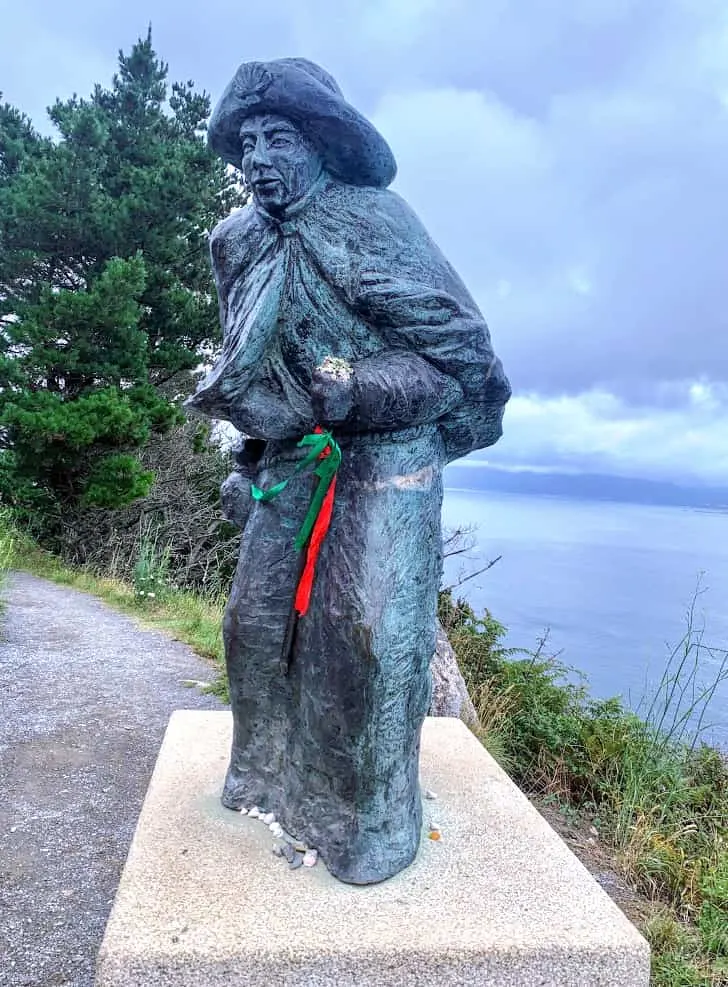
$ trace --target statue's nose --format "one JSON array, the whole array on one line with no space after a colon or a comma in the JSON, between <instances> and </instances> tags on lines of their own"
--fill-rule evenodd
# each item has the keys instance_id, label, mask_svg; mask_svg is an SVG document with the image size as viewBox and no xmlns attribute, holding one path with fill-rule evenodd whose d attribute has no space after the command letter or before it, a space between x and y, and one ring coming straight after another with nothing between
<instances>
[{"instance_id":1,"label":"statue's nose","mask_svg":"<svg viewBox=\"0 0 728 987\"><path fill-rule=\"evenodd\" d=\"M270 157L266 142L264 136L259 136L256 142L251 159L251 165L260 167L269 165L271 164Z\"/></svg>"}]
</instances>

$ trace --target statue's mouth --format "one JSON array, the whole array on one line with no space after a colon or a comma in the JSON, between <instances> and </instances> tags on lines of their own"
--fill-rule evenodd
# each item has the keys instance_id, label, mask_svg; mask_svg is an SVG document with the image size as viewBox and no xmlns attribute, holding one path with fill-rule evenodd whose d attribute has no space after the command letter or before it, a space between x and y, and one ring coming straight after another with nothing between
<instances>
[{"instance_id":1,"label":"statue's mouth","mask_svg":"<svg viewBox=\"0 0 728 987\"><path fill-rule=\"evenodd\" d=\"M272 178L261 178L253 181L253 187L258 192L269 193L275 190L281 184L279 179Z\"/></svg>"}]
</instances>

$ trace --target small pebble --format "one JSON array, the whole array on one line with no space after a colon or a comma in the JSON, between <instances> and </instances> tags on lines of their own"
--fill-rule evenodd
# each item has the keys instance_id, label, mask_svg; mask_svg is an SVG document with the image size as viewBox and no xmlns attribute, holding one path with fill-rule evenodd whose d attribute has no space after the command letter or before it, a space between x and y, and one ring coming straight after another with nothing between
<instances>
[{"instance_id":1,"label":"small pebble","mask_svg":"<svg viewBox=\"0 0 728 987\"><path fill-rule=\"evenodd\" d=\"M272 813L268 813L260 815L261 820L264 824L269 825L276 821L275 813L270 812Z\"/></svg>"},{"instance_id":2,"label":"small pebble","mask_svg":"<svg viewBox=\"0 0 728 987\"><path fill-rule=\"evenodd\" d=\"M304 854L294 851L294 859L289 862L289 866L291 870L295 870L303 866L304 860Z\"/></svg>"},{"instance_id":3,"label":"small pebble","mask_svg":"<svg viewBox=\"0 0 728 987\"><path fill-rule=\"evenodd\" d=\"M249 811L248 814L250 818L258 818L260 815L260 811L257 806L253 806Z\"/></svg>"},{"instance_id":4,"label":"small pebble","mask_svg":"<svg viewBox=\"0 0 728 987\"><path fill-rule=\"evenodd\" d=\"M282 837L283 833L283 829L280 823L273 821L269 826L270 829L273 835L278 838Z\"/></svg>"},{"instance_id":5,"label":"small pebble","mask_svg":"<svg viewBox=\"0 0 728 987\"><path fill-rule=\"evenodd\" d=\"M244 816L248 814L248 809L244 807L241 807L239 810L242 816L243 815Z\"/></svg>"},{"instance_id":6,"label":"small pebble","mask_svg":"<svg viewBox=\"0 0 728 987\"><path fill-rule=\"evenodd\" d=\"M316 865L318 857L318 853L317 850L311 848L307 849L303 857L302 864L307 867L312 867Z\"/></svg>"},{"instance_id":7,"label":"small pebble","mask_svg":"<svg viewBox=\"0 0 728 987\"><path fill-rule=\"evenodd\" d=\"M284 850L283 845L279 844L272 848L272 854L281 859L284 855Z\"/></svg>"},{"instance_id":8,"label":"small pebble","mask_svg":"<svg viewBox=\"0 0 728 987\"><path fill-rule=\"evenodd\" d=\"M441 840L441 833L437 830L432 830L429 834L430 840L437 841Z\"/></svg>"},{"instance_id":9,"label":"small pebble","mask_svg":"<svg viewBox=\"0 0 728 987\"><path fill-rule=\"evenodd\" d=\"M287 861L290 865L293 862L296 856L296 851L291 844L286 842L282 845L281 849L282 855Z\"/></svg>"},{"instance_id":10,"label":"small pebble","mask_svg":"<svg viewBox=\"0 0 728 987\"><path fill-rule=\"evenodd\" d=\"M424 797L429 800L436 800L437 796L434 792L428 789L424 789Z\"/></svg>"}]
</instances>

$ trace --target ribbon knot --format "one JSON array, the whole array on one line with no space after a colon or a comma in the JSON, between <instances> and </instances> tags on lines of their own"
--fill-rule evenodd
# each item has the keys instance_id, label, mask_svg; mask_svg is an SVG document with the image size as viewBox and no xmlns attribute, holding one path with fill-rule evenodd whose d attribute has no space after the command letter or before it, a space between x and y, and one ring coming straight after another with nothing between
<instances>
[{"instance_id":1,"label":"ribbon knot","mask_svg":"<svg viewBox=\"0 0 728 987\"><path fill-rule=\"evenodd\" d=\"M271 501L281 493L292 479L316 464L313 474L318 480L308 510L294 541L295 551L300 552L307 546L306 563L297 587L294 606L299 615L303 616L307 611L312 590L316 563L322 544L331 522L336 483L336 475L341 462L341 450L331 434L317 426L314 432L303 437L297 446L301 448L310 447L308 454L297 463L291 476L265 491L251 483L251 492L253 499L263 502Z\"/></svg>"}]
</instances>

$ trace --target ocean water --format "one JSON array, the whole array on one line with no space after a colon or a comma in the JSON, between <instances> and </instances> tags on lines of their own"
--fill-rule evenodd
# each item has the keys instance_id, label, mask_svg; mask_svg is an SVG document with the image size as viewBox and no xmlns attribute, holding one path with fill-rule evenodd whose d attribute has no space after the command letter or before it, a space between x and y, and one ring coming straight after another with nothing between
<instances>
[{"instance_id":1,"label":"ocean water","mask_svg":"<svg viewBox=\"0 0 728 987\"><path fill-rule=\"evenodd\" d=\"M473 551L445 561L445 584L450 584L496 556L503 556L493 568L457 589L478 611L486 607L508 628L507 645L532 648L548 629L548 648L565 663L586 676L592 694L601 698L619 694L631 708L644 710L659 683L671 650L678 646L686 631L686 614L698 584L700 589L695 608L695 630L703 634L697 681L704 686L714 680L728 645L728 513L626 504L445 489L443 520L447 529L475 525ZM728 749L728 681L721 683L707 708L705 739Z\"/></svg>"}]
</instances>

